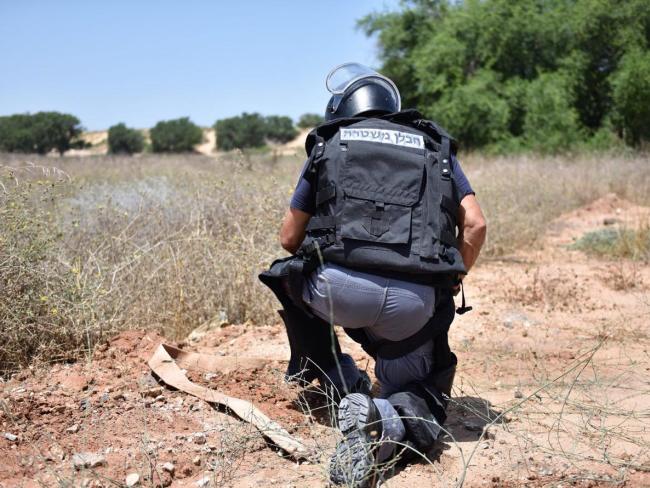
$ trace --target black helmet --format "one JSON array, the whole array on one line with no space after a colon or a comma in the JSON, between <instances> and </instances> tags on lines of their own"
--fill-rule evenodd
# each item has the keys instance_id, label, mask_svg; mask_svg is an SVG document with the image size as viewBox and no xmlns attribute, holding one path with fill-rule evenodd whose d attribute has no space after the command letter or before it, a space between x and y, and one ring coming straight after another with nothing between
<instances>
[{"instance_id":1,"label":"black helmet","mask_svg":"<svg viewBox=\"0 0 650 488\"><path fill-rule=\"evenodd\" d=\"M357 63L346 63L335 68L329 73L326 82L327 89L332 93L325 112L325 119L328 121L344 117L351 117L363 115L373 115L396 112L401 109L401 101L399 92L395 84L389 79L369 68Z\"/></svg>"}]
</instances>

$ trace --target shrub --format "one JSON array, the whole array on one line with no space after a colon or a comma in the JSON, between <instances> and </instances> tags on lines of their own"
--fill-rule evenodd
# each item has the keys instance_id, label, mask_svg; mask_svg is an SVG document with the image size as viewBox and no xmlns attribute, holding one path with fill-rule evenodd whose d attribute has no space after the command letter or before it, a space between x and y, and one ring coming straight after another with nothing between
<instances>
[{"instance_id":1,"label":"shrub","mask_svg":"<svg viewBox=\"0 0 650 488\"><path fill-rule=\"evenodd\" d=\"M600 230L589 232L584 235L570 247L576 249L588 253L610 258L627 258L639 260L648 260L650 257L650 227L644 226L636 230L624 228L605 228Z\"/></svg>"},{"instance_id":2,"label":"shrub","mask_svg":"<svg viewBox=\"0 0 650 488\"><path fill-rule=\"evenodd\" d=\"M223 119L216 122L214 126L216 134L216 142L218 149L227 151L235 149L239 149L261 147L265 145L265 138L267 131L267 125L265 120L259 113L248 113L244 112L239 116Z\"/></svg>"},{"instance_id":3,"label":"shrub","mask_svg":"<svg viewBox=\"0 0 650 488\"><path fill-rule=\"evenodd\" d=\"M203 138L203 133L200 127L190 121L187 116L182 118L159 122L151 129L150 134L153 152L167 152L172 153L191 152L196 144L200 144Z\"/></svg>"},{"instance_id":4,"label":"shrub","mask_svg":"<svg viewBox=\"0 0 650 488\"><path fill-rule=\"evenodd\" d=\"M108 133L108 149L110 154L130 154L142 152L144 148L144 137L139 131L127 127L124 123L120 123L109 128Z\"/></svg>"},{"instance_id":5,"label":"shrub","mask_svg":"<svg viewBox=\"0 0 650 488\"><path fill-rule=\"evenodd\" d=\"M439 120L460 142L464 148L471 148L483 146L493 141L498 141L506 136L509 118L509 110L507 102L498 96L496 81L493 73L489 71L483 71L472 78L470 82L453 90L447 91L440 101L429 109L435 119Z\"/></svg>"},{"instance_id":6,"label":"shrub","mask_svg":"<svg viewBox=\"0 0 650 488\"><path fill-rule=\"evenodd\" d=\"M613 97L616 115L614 119L628 144L639 145L643 140L650 141L650 53L635 49L624 56L620 67L613 79Z\"/></svg>"},{"instance_id":7,"label":"shrub","mask_svg":"<svg viewBox=\"0 0 650 488\"><path fill-rule=\"evenodd\" d=\"M302 129L315 127L323 122L324 120L323 116L315 113L306 113L301 115L298 121L298 127Z\"/></svg>"},{"instance_id":8,"label":"shrub","mask_svg":"<svg viewBox=\"0 0 650 488\"><path fill-rule=\"evenodd\" d=\"M279 143L286 143L294 139L298 135L298 131L294 128L293 121L288 116L269 116L265 118L266 137L270 140Z\"/></svg>"},{"instance_id":9,"label":"shrub","mask_svg":"<svg viewBox=\"0 0 650 488\"><path fill-rule=\"evenodd\" d=\"M559 73L541 75L528 85L525 107L524 130L525 136L528 146L543 153L551 153L570 148L583 138L580 128L577 111L572 107L572 96L566 82Z\"/></svg>"},{"instance_id":10,"label":"shrub","mask_svg":"<svg viewBox=\"0 0 650 488\"><path fill-rule=\"evenodd\" d=\"M18 114L4 117L0 117L0 149L7 152L14 152L46 154L53 150L57 150L60 154L64 154L68 149L85 147L85 143L79 139L82 130L79 119L72 115L56 112L39 112L35 114Z\"/></svg>"}]
</instances>

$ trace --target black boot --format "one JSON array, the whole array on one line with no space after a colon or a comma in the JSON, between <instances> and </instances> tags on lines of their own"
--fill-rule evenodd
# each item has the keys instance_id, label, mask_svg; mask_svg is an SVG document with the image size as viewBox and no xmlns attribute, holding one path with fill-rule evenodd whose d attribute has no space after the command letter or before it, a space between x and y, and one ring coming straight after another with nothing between
<instances>
[{"instance_id":1,"label":"black boot","mask_svg":"<svg viewBox=\"0 0 650 488\"><path fill-rule=\"evenodd\" d=\"M433 414L427 401L421 396L409 391L403 391L391 395L388 400L398 413L405 427L407 440L411 441L420 452L425 453L432 448L440 434L441 430L441 424Z\"/></svg>"},{"instance_id":2,"label":"black boot","mask_svg":"<svg viewBox=\"0 0 650 488\"><path fill-rule=\"evenodd\" d=\"M373 486L378 473L376 469L376 456L379 446L378 442L382 436L382 422L380 414L376 406L370 397L362 394L355 393L348 395L340 401L338 413L338 426L345 437L337 444L336 450L330 461L329 470L331 482L337 485L351 486L363 488Z\"/></svg>"}]
</instances>

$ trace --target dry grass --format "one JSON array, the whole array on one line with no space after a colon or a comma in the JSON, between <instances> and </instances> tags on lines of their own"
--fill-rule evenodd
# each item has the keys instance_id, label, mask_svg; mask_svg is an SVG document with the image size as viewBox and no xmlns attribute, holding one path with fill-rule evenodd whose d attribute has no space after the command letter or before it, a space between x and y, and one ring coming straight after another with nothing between
<instances>
[{"instance_id":1,"label":"dry grass","mask_svg":"<svg viewBox=\"0 0 650 488\"><path fill-rule=\"evenodd\" d=\"M182 337L197 326L215 321L264 323L275 319L273 297L257 282L256 274L282 253L275 234L303 162L300 156L280 158L262 154L247 157L237 154L212 158L195 155L124 157L48 158L0 156L0 344L0 372L10 372L36 358L50 361L75 358L105 336L126 328L153 328L171 337ZM534 245L550 219L611 191L642 204L650 204L650 166L644 157L512 158L487 159L473 154L464 158L464 167L488 216L490 237L484 252L489 256L503 255L523 246Z\"/></svg>"}]
</instances>

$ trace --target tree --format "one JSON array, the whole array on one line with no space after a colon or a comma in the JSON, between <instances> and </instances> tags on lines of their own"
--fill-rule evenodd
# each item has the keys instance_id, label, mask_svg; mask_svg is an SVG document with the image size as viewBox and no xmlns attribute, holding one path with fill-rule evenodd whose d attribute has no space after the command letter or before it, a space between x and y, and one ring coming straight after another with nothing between
<instances>
[{"instance_id":1,"label":"tree","mask_svg":"<svg viewBox=\"0 0 650 488\"><path fill-rule=\"evenodd\" d=\"M265 146L265 138L267 131L267 125L265 120L259 113L248 113L244 112L239 116L232 117L216 121L214 126L216 134L216 142L218 149L226 151L236 149L253 148Z\"/></svg>"},{"instance_id":2,"label":"tree","mask_svg":"<svg viewBox=\"0 0 650 488\"><path fill-rule=\"evenodd\" d=\"M121 153L126 154L130 154L142 152L144 148L144 138L140 131L127 127L123 122L110 127L108 131L108 151L112 154L117 154Z\"/></svg>"},{"instance_id":3,"label":"tree","mask_svg":"<svg viewBox=\"0 0 650 488\"><path fill-rule=\"evenodd\" d=\"M0 118L0 149L9 152L18 152L46 154L53 150L57 150L62 156L68 149L85 147L85 143L79 138L82 132L79 119L73 115L56 112L40 112L33 114L18 114Z\"/></svg>"},{"instance_id":4,"label":"tree","mask_svg":"<svg viewBox=\"0 0 650 488\"><path fill-rule=\"evenodd\" d=\"M650 141L650 53L635 49L626 54L623 58L619 69L613 79L613 98L615 110L614 119L615 123L627 142L633 145L639 145L643 140Z\"/></svg>"},{"instance_id":5,"label":"tree","mask_svg":"<svg viewBox=\"0 0 650 488\"><path fill-rule=\"evenodd\" d=\"M609 130L612 120L631 145L647 137L642 128L650 126L646 112L648 91L644 75L647 56L632 53L647 53L650 46L650 11L647 0L628 0L622 3L611 0L460 0L403 0L399 11L373 13L358 22L368 35L377 37L382 73L392 78L400 88L404 107L418 108L427 116L444 123L463 145L478 147L514 140L539 149L540 137L557 149L571 146L569 138L588 140L594 135Z\"/></svg>"},{"instance_id":6,"label":"tree","mask_svg":"<svg viewBox=\"0 0 650 488\"><path fill-rule=\"evenodd\" d=\"M203 133L202 129L190 121L191 120L187 117L177 119L158 122L150 132L153 152L170 152L174 153L181 152L191 152L196 144L200 144L203 138Z\"/></svg>"},{"instance_id":7,"label":"tree","mask_svg":"<svg viewBox=\"0 0 650 488\"><path fill-rule=\"evenodd\" d=\"M286 143L294 139L298 134L298 132L294 126L291 118L286 116L269 116L265 118L265 135L267 139L277 143Z\"/></svg>"},{"instance_id":8,"label":"tree","mask_svg":"<svg viewBox=\"0 0 650 488\"><path fill-rule=\"evenodd\" d=\"M314 113L306 113L301 115L298 121L298 127L302 129L311 128L315 127L322 123L324 119L322 115Z\"/></svg>"},{"instance_id":9,"label":"tree","mask_svg":"<svg viewBox=\"0 0 650 488\"><path fill-rule=\"evenodd\" d=\"M560 72L551 74L543 74L528 84L525 107L524 132L526 141L528 146L540 152L556 152L568 149L584 138L582 133L577 111L573 106L573 95L570 90L568 82Z\"/></svg>"}]
</instances>

